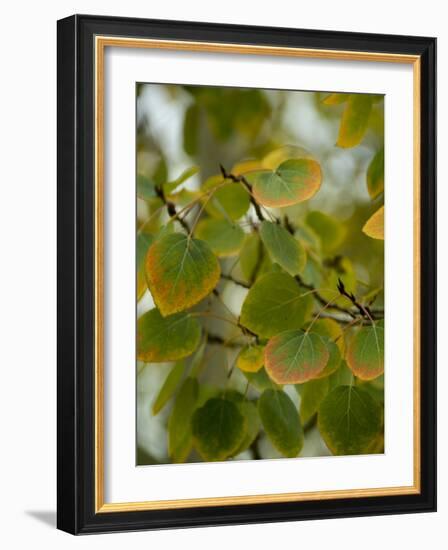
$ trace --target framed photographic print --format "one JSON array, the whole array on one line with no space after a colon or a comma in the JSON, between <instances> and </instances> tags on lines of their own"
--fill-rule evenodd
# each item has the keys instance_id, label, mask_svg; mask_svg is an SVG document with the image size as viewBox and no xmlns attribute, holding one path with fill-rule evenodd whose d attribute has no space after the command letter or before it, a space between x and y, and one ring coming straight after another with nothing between
<instances>
[{"instance_id":1,"label":"framed photographic print","mask_svg":"<svg viewBox=\"0 0 448 550\"><path fill-rule=\"evenodd\" d=\"M58 528L75 534L143 529L279 521L430 511L436 508L435 131L435 38L426 38L73 15L58 22Z\"/></svg>"}]
</instances>

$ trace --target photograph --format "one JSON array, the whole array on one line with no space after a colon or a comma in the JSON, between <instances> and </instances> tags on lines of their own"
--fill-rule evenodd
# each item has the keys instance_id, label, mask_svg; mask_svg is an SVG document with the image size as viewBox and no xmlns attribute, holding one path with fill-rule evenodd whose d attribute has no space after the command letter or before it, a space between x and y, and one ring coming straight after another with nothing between
<instances>
[{"instance_id":1,"label":"photograph","mask_svg":"<svg viewBox=\"0 0 448 550\"><path fill-rule=\"evenodd\" d=\"M307 91L137 82L135 94L136 246L136 466L317 457L384 454L384 395L387 374L384 370L384 223L385 95L336 90Z\"/></svg>"}]
</instances>

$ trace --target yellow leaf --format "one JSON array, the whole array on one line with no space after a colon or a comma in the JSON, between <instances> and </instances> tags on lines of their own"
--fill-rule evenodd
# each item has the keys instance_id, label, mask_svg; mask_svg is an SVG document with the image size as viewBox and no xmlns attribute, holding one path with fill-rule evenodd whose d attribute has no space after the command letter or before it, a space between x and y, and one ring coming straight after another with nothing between
<instances>
[{"instance_id":1,"label":"yellow leaf","mask_svg":"<svg viewBox=\"0 0 448 550\"><path fill-rule=\"evenodd\" d=\"M372 238L384 240L384 206L382 206L368 219L363 228L363 232L367 235Z\"/></svg>"}]
</instances>

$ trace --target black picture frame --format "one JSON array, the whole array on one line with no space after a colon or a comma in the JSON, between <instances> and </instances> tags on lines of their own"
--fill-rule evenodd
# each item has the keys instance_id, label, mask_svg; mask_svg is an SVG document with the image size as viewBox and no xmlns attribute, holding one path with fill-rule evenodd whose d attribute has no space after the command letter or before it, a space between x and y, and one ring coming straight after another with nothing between
<instances>
[{"instance_id":1,"label":"black picture frame","mask_svg":"<svg viewBox=\"0 0 448 550\"><path fill-rule=\"evenodd\" d=\"M424 512L436 511L436 135L436 39L432 38L200 23L76 15L58 21L58 108L58 268L58 385L57 416L58 420L57 527L72 534L219 525ZM421 337L421 449L421 492L416 494L193 508L95 513L94 364L94 233L95 227L94 212L94 40L97 35L146 38L334 50L420 55L421 69L420 111L421 175L421 255L420 259L421 301L420 333Z\"/></svg>"}]
</instances>

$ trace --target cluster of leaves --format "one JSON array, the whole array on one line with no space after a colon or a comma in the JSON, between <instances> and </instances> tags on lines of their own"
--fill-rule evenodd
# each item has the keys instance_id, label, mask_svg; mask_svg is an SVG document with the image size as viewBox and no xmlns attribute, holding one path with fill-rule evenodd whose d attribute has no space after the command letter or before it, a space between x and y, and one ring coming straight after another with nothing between
<instances>
[{"instance_id":1,"label":"cluster of leaves","mask_svg":"<svg viewBox=\"0 0 448 550\"><path fill-rule=\"evenodd\" d=\"M182 184L198 172L194 166L170 182L159 168L154 177L138 176L138 196L151 204L151 216L137 232L137 290L139 300L148 289L155 305L137 319L137 359L145 363L174 363L151 408L154 416L171 404L168 426L169 452L172 462L185 462L194 450L205 461L228 460L251 448L256 458L256 442L263 432L280 455L291 458L300 455L307 431L315 426L332 455L375 453L383 450L383 409L384 333L383 310L373 307L378 290L357 297L357 278L349 257L328 255L338 249L346 234L334 218L319 211L309 212L305 219L290 218L287 208L312 199L324 184L320 162L301 147L285 146L233 166L229 172L222 165L217 174L204 180L198 190L188 191ZM238 124L248 132L262 124L264 107L252 93L246 100L258 116L243 119L240 101L228 102L229 110L221 110L219 98L197 91L197 100L185 115L186 135L201 113L220 123L212 130L228 136ZM323 100L324 105L344 105L337 145L344 148L357 146L365 135L372 105L382 97L332 93ZM373 201L382 200L384 181L384 153L377 152L366 173L367 189ZM232 359L223 384L213 386L201 382L202 375L213 362L218 350L230 354ZM383 239L383 206L364 225L363 232L374 239ZM228 383L236 371L246 379L245 392L237 391ZM235 311L231 297L237 292L243 293L242 302ZM213 329L217 322L233 330L224 336ZM287 389L294 388L300 396L299 411ZM186 146L192 155L196 145L190 140Z\"/></svg>"}]
</instances>

